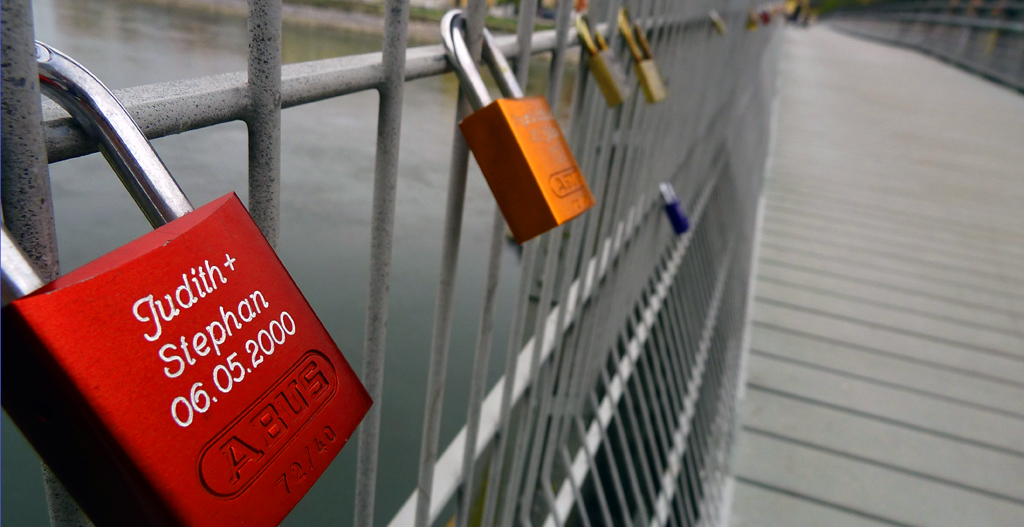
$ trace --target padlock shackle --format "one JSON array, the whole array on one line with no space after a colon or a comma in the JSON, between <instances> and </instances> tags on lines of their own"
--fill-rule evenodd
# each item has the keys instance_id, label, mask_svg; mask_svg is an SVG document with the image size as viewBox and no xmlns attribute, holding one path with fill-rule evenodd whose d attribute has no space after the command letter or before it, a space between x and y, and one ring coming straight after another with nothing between
<instances>
[{"instance_id":1,"label":"padlock shackle","mask_svg":"<svg viewBox=\"0 0 1024 527\"><path fill-rule=\"evenodd\" d=\"M2 306L6 306L10 302L28 294L43 286L45 283L27 257L13 240L4 224L2 230L2 239L0 239L0 273L2 280Z\"/></svg>"},{"instance_id":2,"label":"padlock shackle","mask_svg":"<svg viewBox=\"0 0 1024 527\"><path fill-rule=\"evenodd\" d=\"M499 89L504 97L516 99L521 98L525 95L506 58L490 32L484 27L483 34L483 49L482 51L484 60L488 65L498 85Z\"/></svg>"},{"instance_id":3,"label":"padlock shackle","mask_svg":"<svg viewBox=\"0 0 1024 527\"><path fill-rule=\"evenodd\" d=\"M475 110L480 109L490 104L493 100L490 95L465 41L465 17L460 9L454 9L447 12L442 19L441 24L442 39L449 59L459 78L464 92ZM504 97L511 98L522 98L524 94L508 62L490 32L484 27L482 52L484 60L490 69Z\"/></svg>"},{"instance_id":4,"label":"padlock shackle","mask_svg":"<svg viewBox=\"0 0 1024 527\"><path fill-rule=\"evenodd\" d=\"M468 48L465 41L464 34L465 19L460 9L454 9L447 12L442 19L440 27L442 39L449 61L452 65L459 79L463 91L475 111L490 104L492 99Z\"/></svg>"},{"instance_id":5,"label":"padlock shackle","mask_svg":"<svg viewBox=\"0 0 1024 527\"><path fill-rule=\"evenodd\" d=\"M103 154L152 226L159 227L192 211L193 207L132 117L103 83L81 65L56 49L37 41L36 53L41 91L67 111L92 139L97 141Z\"/></svg>"},{"instance_id":6,"label":"padlock shackle","mask_svg":"<svg viewBox=\"0 0 1024 527\"><path fill-rule=\"evenodd\" d=\"M621 34L627 43L635 62L639 63L644 60L642 53L634 37L632 28L631 28L627 9L623 7L619 10L617 18L617 24Z\"/></svg>"},{"instance_id":7,"label":"padlock shackle","mask_svg":"<svg viewBox=\"0 0 1024 527\"><path fill-rule=\"evenodd\" d=\"M633 25L637 40L643 52L645 59L653 59L653 53L648 40L644 32L639 23L634 23Z\"/></svg>"},{"instance_id":8,"label":"padlock shackle","mask_svg":"<svg viewBox=\"0 0 1024 527\"><path fill-rule=\"evenodd\" d=\"M581 14L576 17L575 23L580 41L591 55L596 55L599 51L599 50L591 36L591 30L588 18L585 14Z\"/></svg>"},{"instance_id":9,"label":"padlock shackle","mask_svg":"<svg viewBox=\"0 0 1024 527\"><path fill-rule=\"evenodd\" d=\"M670 204L678 201L678 198L675 192L674 188L669 182L663 182L659 185L664 204Z\"/></svg>"}]
</instances>

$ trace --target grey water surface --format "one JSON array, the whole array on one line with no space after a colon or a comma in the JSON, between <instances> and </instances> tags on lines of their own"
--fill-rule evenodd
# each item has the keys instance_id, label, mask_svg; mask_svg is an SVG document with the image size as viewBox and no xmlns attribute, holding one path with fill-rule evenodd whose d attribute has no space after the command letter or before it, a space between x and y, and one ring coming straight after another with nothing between
<instances>
[{"instance_id":1,"label":"grey water surface","mask_svg":"<svg viewBox=\"0 0 1024 527\"><path fill-rule=\"evenodd\" d=\"M356 371L360 372L369 261L369 229L377 111L377 92L369 91L283 111L280 257ZM453 74L414 81L406 84L384 395L381 440L376 522L384 525L415 488L427 368L440 259L440 247L458 83ZM34 2L37 38L76 58L113 89L247 69L246 21L235 16L118 0L38 0ZM58 163L50 166L62 271L67 272L147 232L149 226L99 154ZM447 445L465 421L468 385L482 296L493 198L474 164L467 188L441 445ZM245 124L234 122L153 141L155 147L196 207L232 191L247 201ZM2 524L22 526L49 525L38 458L5 414L2 419ZM285 525L351 524L354 491L355 437L289 517ZM380 50L381 38L286 22L283 45L285 62L297 62ZM497 378L504 363L508 324L518 277L518 249L510 243L504 252L489 386ZM547 63L537 58L529 92L542 92Z\"/></svg>"}]
</instances>

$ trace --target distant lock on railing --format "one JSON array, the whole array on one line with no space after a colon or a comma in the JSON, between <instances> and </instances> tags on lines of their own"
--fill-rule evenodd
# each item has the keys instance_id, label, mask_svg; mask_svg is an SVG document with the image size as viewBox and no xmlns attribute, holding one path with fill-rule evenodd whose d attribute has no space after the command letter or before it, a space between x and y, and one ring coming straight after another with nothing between
<instances>
[{"instance_id":1,"label":"distant lock on railing","mask_svg":"<svg viewBox=\"0 0 1024 527\"><path fill-rule=\"evenodd\" d=\"M759 26L759 15L755 9L751 9L748 13L747 21L745 26L748 31L756 31Z\"/></svg>"},{"instance_id":2,"label":"distant lock on railing","mask_svg":"<svg viewBox=\"0 0 1024 527\"><path fill-rule=\"evenodd\" d=\"M586 15L581 15L576 18L577 32L582 45L589 54L587 64L609 107L614 107L622 104L631 93L627 83L623 69L601 33L592 30Z\"/></svg>"},{"instance_id":3,"label":"distant lock on railing","mask_svg":"<svg viewBox=\"0 0 1024 527\"><path fill-rule=\"evenodd\" d=\"M368 394L234 192L194 210L137 125L112 94L83 67L57 51L37 43L41 86L92 136L156 230L46 285L3 231L3 290L2 406L96 525L277 525L328 467L372 404Z\"/></svg>"},{"instance_id":4,"label":"distant lock on railing","mask_svg":"<svg viewBox=\"0 0 1024 527\"><path fill-rule=\"evenodd\" d=\"M667 96L667 92L662 75L654 59L650 45L641 27L637 24L631 26L626 8L620 8L617 19L619 30L626 42L634 59L634 68L646 99L649 104L653 104L663 101Z\"/></svg>"},{"instance_id":5,"label":"distant lock on railing","mask_svg":"<svg viewBox=\"0 0 1024 527\"><path fill-rule=\"evenodd\" d=\"M488 31L484 30L483 53L505 97L492 101L465 42L463 35L465 20L460 10L451 10L443 18L441 24L442 38L450 60L460 79L463 90L475 111L459 124L464 137L476 160L517 243L522 243L578 216L591 207L595 201L551 110L543 97L525 97L507 62Z\"/></svg>"},{"instance_id":6,"label":"distant lock on railing","mask_svg":"<svg viewBox=\"0 0 1024 527\"><path fill-rule=\"evenodd\" d=\"M716 10L713 9L709 11L709 19L711 20L712 24L716 31L720 35L725 35L727 31L727 26L724 20L721 16Z\"/></svg>"}]
</instances>

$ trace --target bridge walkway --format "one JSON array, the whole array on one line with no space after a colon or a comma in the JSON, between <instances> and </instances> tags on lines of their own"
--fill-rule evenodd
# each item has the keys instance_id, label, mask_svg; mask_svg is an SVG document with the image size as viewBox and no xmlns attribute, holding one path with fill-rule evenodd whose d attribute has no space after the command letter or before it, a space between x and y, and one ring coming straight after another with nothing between
<instances>
[{"instance_id":1,"label":"bridge walkway","mask_svg":"<svg viewBox=\"0 0 1024 527\"><path fill-rule=\"evenodd\" d=\"M1024 526L1024 97L921 54L850 37L824 27L787 30L781 62L777 130L765 191L745 400L741 404L741 428L732 466L735 478L731 519L732 526Z\"/></svg>"}]
</instances>

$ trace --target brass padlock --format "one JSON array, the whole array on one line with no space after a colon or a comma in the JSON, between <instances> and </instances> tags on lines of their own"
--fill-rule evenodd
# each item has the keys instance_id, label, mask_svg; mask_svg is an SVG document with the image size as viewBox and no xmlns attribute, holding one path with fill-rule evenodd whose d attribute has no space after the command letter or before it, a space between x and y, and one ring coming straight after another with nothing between
<instances>
[{"instance_id":1,"label":"brass padlock","mask_svg":"<svg viewBox=\"0 0 1024 527\"><path fill-rule=\"evenodd\" d=\"M757 12L752 8L748 13L748 18L746 24L746 29L749 31L756 31L758 28L758 17Z\"/></svg>"},{"instance_id":2,"label":"brass padlock","mask_svg":"<svg viewBox=\"0 0 1024 527\"><path fill-rule=\"evenodd\" d=\"M581 15L576 18L577 30L581 43L590 55L587 61L588 66L594 77L609 107L619 106L630 94L623 70L601 34L595 32L596 43L591 37L592 32L586 15Z\"/></svg>"},{"instance_id":3,"label":"brass padlock","mask_svg":"<svg viewBox=\"0 0 1024 527\"><path fill-rule=\"evenodd\" d=\"M709 17L716 31L719 35L723 35L727 32L727 27L725 22L720 15L716 10L713 9L709 11Z\"/></svg>"},{"instance_id":4,"label":"brass padlock","mask_svg":"<svg viewBox=\"0 0 1024 527\"><path fill-rule=\"evenodd\" d=\"M626 8L620 8L618 15L618 24L620 32L626 41L634 60L634 67L646 99L649 104L655 104L667 98L667 91L661 74L654 59L648 42L639 26L635 27L636 38L634 38L634 28L631 28Z\"/></svg>"},{"instance_id":5,"label":"brass padlock","mask_svg":"<svg viewBox=\"0 0 1024 527\"><path fill-rule=\"evenodd\" d=\"M463 91L476 111L464 119L459 125L464 137L476 160L517 243L522 243L576 217L591 207L595 201L549 106L543 97L525 97L507 62L488 31L484 30L484 57L505 97L492 101L465 42L463 34L465 22L461 9L447 12L441 23L442 37L449 59L460 79Z\"/></svg>"}]
</instances>

